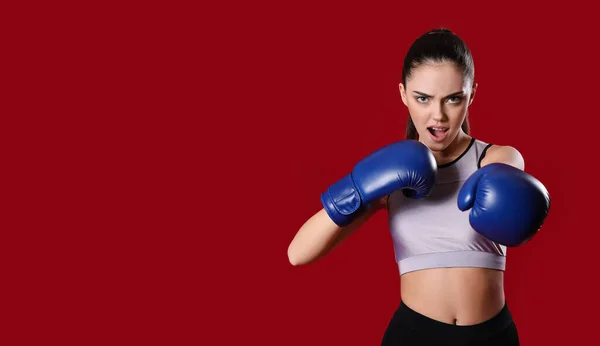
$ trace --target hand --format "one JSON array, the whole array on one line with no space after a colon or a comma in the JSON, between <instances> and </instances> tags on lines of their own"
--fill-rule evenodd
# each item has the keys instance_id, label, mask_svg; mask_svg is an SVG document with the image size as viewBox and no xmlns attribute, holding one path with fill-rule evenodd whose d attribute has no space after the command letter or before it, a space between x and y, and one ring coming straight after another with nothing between
<instances>
[{"instance_id":1,"label":"hand","mask_svg":"<svg viewBox=\"0 0 600 346\"><path fill-rule=\"evenodd\" d=\"M478 170L468 178L459 192L458 201L458 208L463 211L470 209L469 221L474 230L493 241L506 246L517 246L528 242L538 231L544 222L550 207L550 195L542 183L532 176L517 168L503 163L491 163Z\"/></svg>"}]
</instances>

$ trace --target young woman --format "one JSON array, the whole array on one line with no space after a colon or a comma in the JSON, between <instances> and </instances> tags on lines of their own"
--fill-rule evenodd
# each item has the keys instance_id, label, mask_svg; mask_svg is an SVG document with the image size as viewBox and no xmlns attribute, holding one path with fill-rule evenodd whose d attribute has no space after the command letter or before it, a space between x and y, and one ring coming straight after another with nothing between
<instances>
[{"instance_id":1,"label":"young woman","mask_svg":"<svg viewBox=\"0 0 600 346\"><path fill-rule=\"evenodd\" d=\"M305 222L289 245L288 256L292 265L303 265L314 262L333 249L359 228L375 213L386 209L401 281L401 303L391 319L382 341L382 346L401 345L520 345L517 330L505 300L503 274L506 266L506 247L522 245L533 237L541 226L549 211L550 199L547 190L537 179L524 172L524 159L516 148L506 145L492 145L470 136L468 108L473 101L477 85L474 81L474 66L470 51L461 38L447 29L437 29L420 36L410 48L405 58L399 92L409 114L405 140L385 146L357 163L352 172L333 184L321 195L322 209Z\"/></svg>"}]
</instances>

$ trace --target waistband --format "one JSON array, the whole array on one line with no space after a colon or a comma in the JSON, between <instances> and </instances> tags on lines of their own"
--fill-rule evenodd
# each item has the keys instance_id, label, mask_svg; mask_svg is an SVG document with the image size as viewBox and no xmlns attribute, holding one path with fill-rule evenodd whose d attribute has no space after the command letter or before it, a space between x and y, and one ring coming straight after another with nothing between
<instances>
[{"instance_id":1,"label":"waistband","mask_svg":"<svg viewBox=\"0 0 600 346\"><path fill-rule=\"evenodd\" d=\"M452 340L452 342L465 343L492 337L501 332L512 325L513 319L506 302L501 311L487 321L472 325L457 325L446 323L432 319L413 310L407 306L401 301L400 305L396 312L394 317L399 324L406 326L418 333L423 334L424 338L440 341L444 341Z\"/></svg>"}]
</instances>

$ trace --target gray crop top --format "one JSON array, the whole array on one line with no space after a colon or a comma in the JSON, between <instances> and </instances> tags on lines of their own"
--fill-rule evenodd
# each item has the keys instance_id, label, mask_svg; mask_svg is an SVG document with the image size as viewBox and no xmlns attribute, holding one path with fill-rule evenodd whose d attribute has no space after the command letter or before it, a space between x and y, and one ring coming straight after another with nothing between
<instances>
[{"instance_id":1,"label":"gray crop top","mask_svg":"<svg viewBox=\"0 0 600 346\"><path fill-rule=\"evenodd\" d=\"M393 192L388 199L388 220L397 264L401 275L408 272L429 268L450 267L480 267L504 270L506 263L506 246L490 241L472 229L469 222L469 210L464 212L458 209L457 202L458 192L468 177L479 168L486 151L491 145L473 138L468 147L458 158L449 163L439 166L436 184L430 196L420 200L407 199L400 190Z\"/></svg>"}]
</instances>

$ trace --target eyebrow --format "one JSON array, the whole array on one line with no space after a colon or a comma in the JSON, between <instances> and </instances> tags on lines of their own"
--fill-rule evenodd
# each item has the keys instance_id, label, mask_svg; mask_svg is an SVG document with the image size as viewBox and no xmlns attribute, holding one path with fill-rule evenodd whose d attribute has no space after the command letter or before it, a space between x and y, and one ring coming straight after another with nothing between
<instances>
[{"instance_id":1,"label":"eyebrow","mask_svg":"<svg viewBox=\"0 0 600 346\"><path fill-rule=\"evenodd\" d=\"M463 91L457 91L459 92L455 92L444 97L446 98L461 95L463 95ZM413 93L415 93L421 96L426 97L432 97L432 96L422 92L418 91L413 91Z\"/></svg>"}]
</instances>

